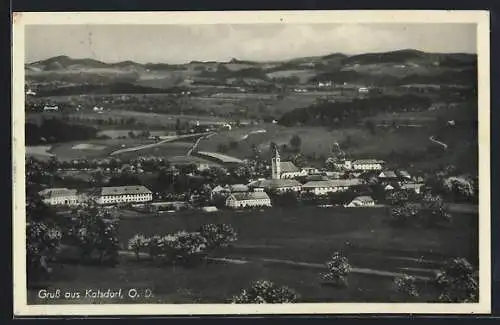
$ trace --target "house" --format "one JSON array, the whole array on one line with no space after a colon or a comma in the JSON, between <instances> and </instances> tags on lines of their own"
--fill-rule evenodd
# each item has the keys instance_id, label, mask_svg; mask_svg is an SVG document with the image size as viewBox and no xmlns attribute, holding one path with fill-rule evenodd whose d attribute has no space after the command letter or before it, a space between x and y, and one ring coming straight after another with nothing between
<instances>
[{"instance_id":1,"label":"house","mask_svg":"<svg viewBox=\"0 0 500 325\"><path fill-rule=\"evenodd\" d=\"M409 183L405 184L402 184L401 187L402 190L411 190L415 192L416 194L420 194L421 193L424 186L424 184L422 183Z\"/></svg>"},{"instance_id":2,"label":"house","mask_svg":"<svg viewBox=\"0 0 500 325\"><path fill-rule=\"evenodd\" d=\"M410 175L407 171L403 170L399 170L398 172L397 170L397 175L402 179L400 180L409 181L412 179L411 173Z\"/></svg>"},{"instance_id":3,"label":"house","mask_svg":"<svg viewBox=\"0 0 500 325\"><path fill-rule=\"evenodd\" d=\"M350 203L345 206L348 207L365 207L374 206L375 204L375 202L372 197L368 196L359 196L355 198L350 202Z\"/></svg>"},{"instance_id":4,"label":"house","mask_svg":"<svg viewBox=\"0 0 500 325\"><path fill-rule=\"evenodd\" d=\"M149 189L144 186L140 185L134 186L128 186L106 187L99 188L94 194L95 202L102 205L108 204L127 203L131 203L148 202L152 200L152 193Z\"/></svg>"},{"instance_id":5,"label":"house","mask_svg":"<svg viewBox=\"0 0 500 325\"><path fill-rule=\"evenodd\" d=\"M395 189L396 187L396 186L389 184L387 184L384 188L385 191L390 191Z\"/></svg>"},{"instance_id":6,"label":"house","mask_svg":"<svg viewBox=\"0 0 500 325\"><path fill-rule=\"evenodd\" d=\"M334 179L336 180L313 181L308 182L301 186L304 192L312 193L316 195L322 195L333 192L345 191L353 187L358 186L363 184L363 181L359 179Z\"/></svg>"},{"instance_id":7,"label":"house","mask_svg":"<svg viewBox=\"0 0 500 325\"><path fill-rule=\"evenodd\" d=\"M353 161L350 165L353 167L349 168L350 169L360 171L378 170L382 170L385 163L385 162L381 160L371 159L364 159L362 160L357 160Z\"/></svg>"},{"instance_id":8,"label":"house","mask_svg":"<svg viewBox=\"0 0 500 325\"><path fill-rule=\"evenodd\" d=\"M274 192L285 192L289 191L300 192L302 188L302 184L296 180L292 179L267 179L263 180L255 181L249 184L249 187L253 189L260 188L264 189L265 191Z\"/></svg>"},{"instance_id":9,"label":"house","mask_svg":"<svg viewBox=\"0 0 500 325\"><path fill-rule=\"evenodd\" d=\"M79 193L76 189L60 188L51 188L40 191L39 194L45 204L53 206L62 205L75 206L80 205L88 201L88 196L83 193Z\"/></svg>"},{"instance_id":10,"label":"house","mask_svg":"<svg viewBox=\"0 0 500 325\"><path fill-rule=\"evenodd\" d=\"M218 211L217 207L213 206L205 206L201 208L202 211L207 213L211 213L216 212Z\"/></svg>"},{"instance_id":11,"label":"house","mask_svg":"<svg viewBox=\"0 0 500 325\"><path fill-rule=\"evenodd\" d=\"M59 107L57 106L44 106L43 111L58 111L59 109Z\"/></svg>"},{"instance_id":12,"label":"house","mask_svg":"<svg viewBox=\"0 0 500 325\"><path fill-rule=\"evenodd\" d=\"M383 181L393 181L398 179L398 177L396 173L394 171L390 170L387 170L380 173L379 172L378 178Z\"/></svg>"},{"instance_id":13,"label":"house","mask_svg":"<svg viewBox=\"0 0 500 325\"><path fill-rule=\"evenodd\" d=\"M234 193L230 194L226 201L226 206L232 208L258 207L271 207L271 202L270 197L265 192L261 191L251 192L242 193L244 192Z\"/></svg>"},{"instance_id":14,"label":"house","mask_svg":"<svg viewBox=\"0 0 500 325\"><path fill-rule=\"evenodd\" d=\"M307 175L316 175L320 174L320 172L317 168L311 167L305 167L301 169L301 173Z\"/></svg>"}]
</instances>

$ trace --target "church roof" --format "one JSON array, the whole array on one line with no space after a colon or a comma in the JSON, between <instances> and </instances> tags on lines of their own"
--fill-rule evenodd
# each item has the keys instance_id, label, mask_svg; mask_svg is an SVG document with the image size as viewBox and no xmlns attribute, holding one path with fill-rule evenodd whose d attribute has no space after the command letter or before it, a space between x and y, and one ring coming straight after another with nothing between
<instances>
[{"instance_id":1,"label":"church roof","mask_svg":"<svg viewBox=\"0 0 500 325\"><path fill-rule=\"evenodd\" d=\"M280 163L280 168L282 173L291 172L298 172L300 171L298 167L293 164L292 162L288 161L283 161L281 162Z\"/></svg>"}]
</instances>

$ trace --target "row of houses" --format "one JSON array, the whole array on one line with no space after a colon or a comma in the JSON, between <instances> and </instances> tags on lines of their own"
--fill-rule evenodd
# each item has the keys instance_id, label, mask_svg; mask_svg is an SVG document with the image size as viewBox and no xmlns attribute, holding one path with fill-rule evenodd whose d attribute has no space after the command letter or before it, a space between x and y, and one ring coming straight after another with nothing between
<instances>
[{"instance_id":1,"label":"row of houses","mask_svg":"<svg viewBox=\"0 0 500 325\"><path fill-rule=\"evenodd\" d=\"M134 186L104 187L92 190L88 190L80 191L75 189L61 188L51 188L40 191L39 194L43 202L49 205L56 206L60 205L73 206L78 206L92 201L100 205L130 203L143 203L153 201L152 192L144 186L140 185Z\"/></svg>"},{"instance_id":2,"label":"row of houses","mask_svg":"<svg viewBox=\"0 0 500 325\"><path fill-rule=\"evenodd\" d=\"M254 189L253 191L247 192L237 192L229 194L225 202L226 206L234 209L252 207L271 207L272 205L271 200L268 194L261 189ZM352 201L345 205L345 207L365 207L374 206L375 202L371 196L356 196Z\"/></svg>"}]
</instances>

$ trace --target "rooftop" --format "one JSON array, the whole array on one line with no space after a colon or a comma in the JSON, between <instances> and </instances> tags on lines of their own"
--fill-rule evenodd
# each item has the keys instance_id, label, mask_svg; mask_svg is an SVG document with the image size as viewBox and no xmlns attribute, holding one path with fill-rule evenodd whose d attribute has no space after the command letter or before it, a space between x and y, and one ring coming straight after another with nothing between
<instances>
[{"instance_id":1,"label":"rooftop","mask_svg":"<svg viewBox=\"0 0 500 325\"><path fill-rule=\"evenodd\" d=\"M330 180L312 181L308 182L302 186L304 187L302 188L308 188L329 187L346 187L359 185L363 184L362 180L360 179L354 178L352 179L336 179Z\"/></svg>"},{"instance_id":2,"label":"rooftop","mask_svg":"<svg viewBox=\"0 0 500 325\"><path fill-rule=\"evenodd\" d=\"M355 198L354 197L353 201L357 201L368 202L374 201L372 197L370 196L359 196Z\"/></svg>"},{"instance_id":3,"label":"rooftop","mask_svg":"<svg viewBox=\"0 0 500 325\"><path fill-rule=\"evenodd\" d=\"M397 178L397 176L395 172L391 170L387 170L382 172L379 174L379 177L384 178Z\"/></svg>"},{"instance_id":4,"label":"rooftop","mask_svg":"<svg viewBox=\"0 0 500 325\"><path fill-rule=\"evenodd\" d=\"M357 160L353 161L353 164L383 164L386 162L382 160L372 159L359 159L361 160Z\"/></svg>"},{"instance_id":5,"label":"rooftop","mask_svg":"<svg viewBox=\"0 0 500 325\"><path fill-rule=\"evenodd\" d=\"M270 199L266 192L240 192L238 193L234 193L228 198L233 198L238 201L253 200L266 200Z\"/></svg>"},{"instance_id":6,"label":"rooftop","mask_svg":"<svg viewBox=\"0 0 500 325\"><path fill-rule=\"evenodd\" d=\"M281 162L280 163L281 172L283 173L286 172L298 172L300 171L298 167L293 164L292 162L288 161L283 161Z\"/></svg>"},{"instance_id":7,"label":"rooftop","mask_svg":"<svg viewBox=\"0 0 500 325\"><path fill-rule=\"evenodd\" d=\"M99 189L98 194L102 196L117 195L122 195L143 194L152 194L152 193L149 189L144 186L140 185L135 185L137 186L129 186L107 187L103 187Z\"/></svg>"},{"instance_id":8,"label":"rooftop","mask_svg":"<svg viewBox=\"0 0 500 325\"><path fill-rule=\"evenodd\" d=\"M265 179L267 180L258 181L252 184L253 187L263 187L261 188L271 189L285 187L292 187L301 186L301 183L296 180L292 179Z\"/></svg>"},{"instance_id":9,"label":"rooftop","mask_svg":"<svg viewBox=\"0 0 500 325\"><path fill-rule=\"evenodd\" d=\"M49 188L39 192L40 196L45 199L59 197L72 196L77 195L78 191L76 189L60 188Z\"/></svg>"}]
</instances>

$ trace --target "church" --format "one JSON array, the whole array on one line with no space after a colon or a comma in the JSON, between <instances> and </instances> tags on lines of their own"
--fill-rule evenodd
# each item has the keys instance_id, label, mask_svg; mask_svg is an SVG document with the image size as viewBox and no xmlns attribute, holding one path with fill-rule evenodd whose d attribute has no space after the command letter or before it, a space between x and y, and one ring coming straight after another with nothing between
<instances>
[{"instance_id":1,"label":"church","mask_svg":"<svg viewBox=\"0 0 500 325\"><path fill-rule=\"evenodd\" d=\"M302 176L307 176L307 171L300 169L291 162L289 161L281 161L279 152L276 146L273 151L273 155L271 161L272 175L272 179L291 179Z\"/></svg>"}]
</instances>

